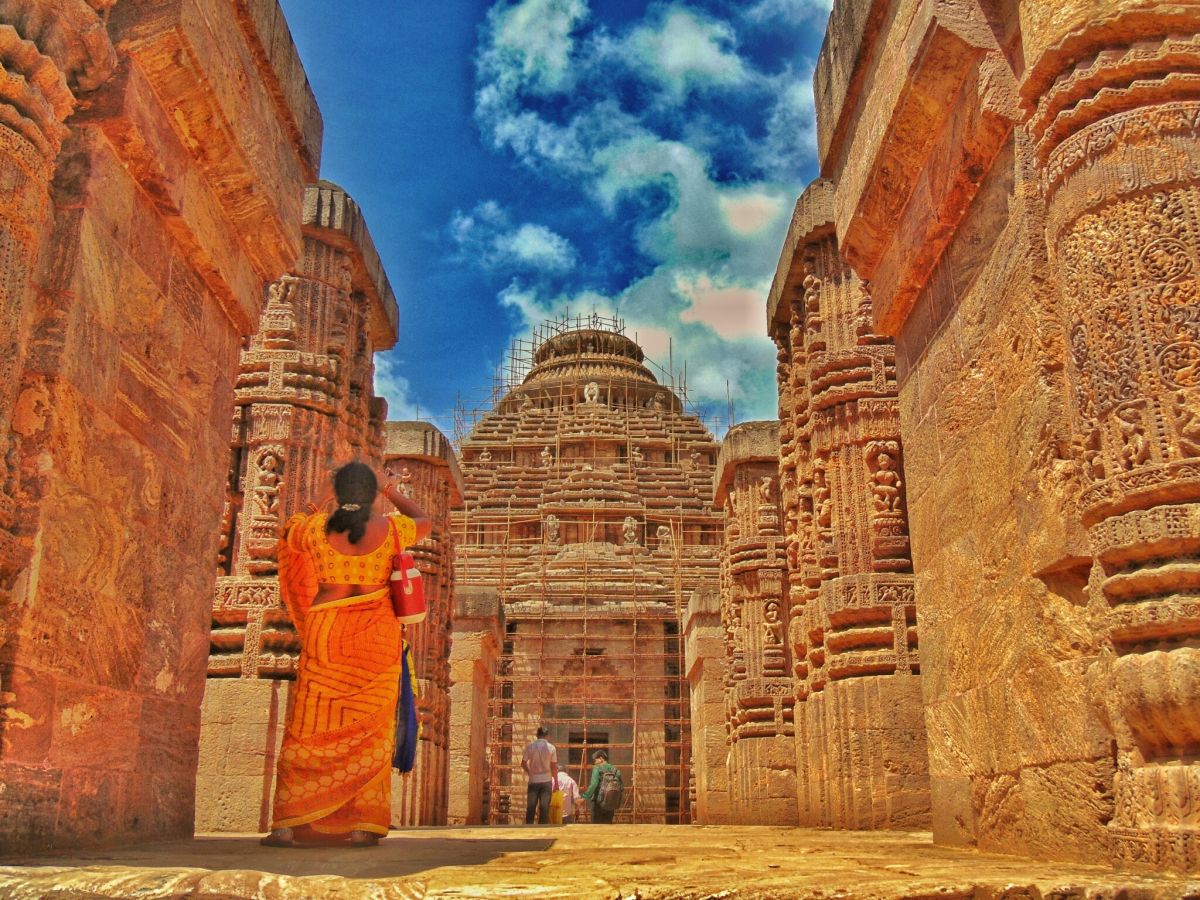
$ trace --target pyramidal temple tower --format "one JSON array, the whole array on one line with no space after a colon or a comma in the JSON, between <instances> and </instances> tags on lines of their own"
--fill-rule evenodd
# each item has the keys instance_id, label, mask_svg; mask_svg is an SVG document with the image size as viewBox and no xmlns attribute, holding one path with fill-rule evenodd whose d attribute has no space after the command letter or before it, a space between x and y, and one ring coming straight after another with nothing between
<instances>
[{"instance_id":1,"label":"pyramidal temple tower","mask_svg":"<svg viewBox=\"0 0 1200 900\"><path fill-rule=\"evenodd\" d=\"M653 375L642 350L617 321L594 316L547 323L512 358L495 403L461 443L461 464L465 485L464 508L455 514L459 615L456 625L457 682L486 668L485 678L475 680L475 697L455 709L456 726L476 744L465 758L476 760L474 771L451 773L452 792L471 796L459 819L499 823L523 821L527 779L519 767L522 750L544 723L563 767L581 782L590 771L590 754L602 746L623 772L627 795L617 821L670 823L688 821L689 723L681 641L681 617L694 590L718 583L722 517L712 509L713 473L719 447L697 416L685 412L679 395ZM473 621L476 635L458 634Z\"/></svg>"}]
</instances>

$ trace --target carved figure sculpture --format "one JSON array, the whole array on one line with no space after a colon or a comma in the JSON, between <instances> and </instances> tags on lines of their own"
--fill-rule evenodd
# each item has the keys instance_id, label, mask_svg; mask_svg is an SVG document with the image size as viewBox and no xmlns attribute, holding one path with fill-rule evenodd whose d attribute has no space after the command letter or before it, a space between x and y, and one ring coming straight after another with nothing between
<instances>
[{"instance_id":1,"label":"carved figure sculpture","mask_svg":"<svg viewBox=\"0 0 1200 900\"><path fill-rule=\"evenodd\" d=\"M674 549L674 540L672 530L669 525L659 525L656 531L657 542L660 550L670 551Z\"/></svg>"},{"instance_id":2,"label":"carved figure sculpture","mask_svg":"<svg viewBox=\"0 0 1200 900\"><path fill-rule=\"evenodd\" d=\"M889 517L901 512L900 501L903 482L896 468L897 463L894 457L899 451L899 445L893 441L872 443L867 449L867 462L872 471L872 490L875 514Z\"/></svg>"},{"instance_id":3,"label":"carved figure sculpture","mask_svg":"<svg viewBox=\"0 0 1200 900\"><path fill-rule=\"evenodd\" d=\"M1149 459L1149 444L1146 438L1140 409L1135 404L1117 408L1116 415L1123 445L1120 454L1122 466L1127 470L1131 470L1144 463Z\"/></svg>"},{"instance_id":4,"label":"carved figure sculpture","mask_svg":"<svg viewBox=\"0 0 1200 900\"><path fill-rule=\"evenodd\" d=\"M1174 408L1174 420L1181 451L1186 456L1200 456L1200 416L1193 407L1189 404L1187 395L1182 391L1175 395Z\"/></svg>"},{"instance_id":5,"label":"carved figure sculpture","mask_svg":"<svg viewBox=\"0 0 1200 900\"><path fill-rule=\"evenodd\" d=\"M543 529L547 542L551 544L558 544L560 539L560 523L558 518L554 514L550 514L544 519Z\"/></svg>"},{"instance_id":6,"label":"carved figure sculpture","mask_svg":"<svg viewBox=\"0 0 1200 900\"><path fill-rule=\"evenodd\" d=\"M540 453L541 466L549 468L553 464L554 456L549 446L545 446Z\"/></svg>"},{"instance_id":7,"label":"carved figure sculpture","mask_svg":"<svg viewBox=\"0 0 1200 900\"><path fill-rule=\"evenodd\" d=\"M594 381L589 383L585 386L584 393L584 401L588 404L595 404L599 403L600 392L598 384Z\"/></svg>"},{"instance_id":8,"label":"carved figure sculpture","mask_svg":"<svg viewBox=\"0 0 1200 900\"><path fill-rule=\"evenodd\" d=\"M627 546L635 546L639 545L637 531L637 520L632 516L628 516L624 519L623 528L623 535L624 541Z\"/></svg>"}]
</instances>

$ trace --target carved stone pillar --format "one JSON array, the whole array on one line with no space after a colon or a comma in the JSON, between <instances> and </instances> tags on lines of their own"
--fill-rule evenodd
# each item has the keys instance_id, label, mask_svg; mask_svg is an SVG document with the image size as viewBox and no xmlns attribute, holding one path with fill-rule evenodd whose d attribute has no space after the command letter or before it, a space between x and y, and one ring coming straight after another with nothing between
<instances>
[{"instance_id":1,"label":"carved stone pillar","mask_svg":"<svg viewBox=\"0 0 1200 900\"><path fill-rule=\"evenodd\" d=\"M115 58L97 11L81 0L56 4L6 0L0 3L0 111L0 422L6 423L0 429L0 599L8 593L15 575L26 566L30 549L18 538L20 507L34 507L41 494L33 484L27 490L21 483L22 443L42 434L49 412L49 395L42 377L22 375L36 299L32 276L50 223L50 188L57 156L68 131L63 123L76 106L75 92L91 90L111 73ZM0 618L0 645L4 640L4 626Z\"/></svg>"},{"instance_id":2,"label":"carved stone pillar","mask_svg":"<svg viewBox=\"0 0 1200 900\"><path fill-rule=\"evenodd\" d=\"M731 746L728 759L729 803L732 820L745 823L784 824L796 822L792 686L787 642L786 547L779 532L778 429L775 422L751 422L732 427L723 442L714 479L715 500L728 507L725 540L721 555L721 622L725 633L727 729Z\"/></svg>"},{"instance_id":3,"label":"carved stone pillar","mask_svg":"<svg viewBox=\"0 0 1200 900\"><path fill-rule=\"evenodd\" d=\"M1048 211L1046 239L1061 278L1078 457L1088 483L1079 501L1094 557L1090 587L1096 625L1109 647L1095 666L1095 696L1117 740L1116 812L1109 826L1115 862L1195 870L1200 864L1200 681L1200 562L1200 302L1200 44L1194 6L1158 4L1107 3L1108 17L1099 20L1092 4L1067 3L1050 24L1037 4L1023 4L1022 24L1032 65L1022 91L1030 113L1029 128L1037 144Z\"/></svg>"},{"instance_id":4,"label":"carved stone pillar","mask_svg":"<svg viewBox=\"0 0 1200 900\"><path fill-rule=\"evenodd\" d=\"M916 636L916 611L909 546L893 344L871 333L871 297L841 257L833 229L832 188L818 180L799 199L770 300L771 331L780 349L781 474L791 603L788 633L794 681L797 772L800 823L838 827L911 827L928 822L929 798Z\"/></svg>"},{"instance_id":5,"label":"carved stone pillar","mask_svg":"<svg viewBox=\"0 0 1200 900\"><path fill-rule=\"evenodd\" d=\"M388 422L385 427L383 450L384 465L405 480L412 498L434 522L430 537L411 549L423 576L428 615L423 623L405 626L406 639L410 642L419 689L418 712L421 723L420 744L414 771L406 776L393 776L393 822L402 826L447 824L450 727L450 638L454 625L454 540L450 526L451 509L462 506L463 481L455 453L448 440L435 428L422 422Z\"/></svg>"}]
</instances>

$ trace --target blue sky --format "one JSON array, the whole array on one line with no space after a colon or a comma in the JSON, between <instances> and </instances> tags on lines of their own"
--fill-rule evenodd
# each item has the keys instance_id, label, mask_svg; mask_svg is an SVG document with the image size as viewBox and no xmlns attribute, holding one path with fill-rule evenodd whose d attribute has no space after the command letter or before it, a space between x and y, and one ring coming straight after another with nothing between
<instances>
[{"instance_id":1,"label":"blue sky","mask_svg":"<svg viewBox=\"0 0 1200 900\"><path fill-rule=\"evenodd\" d=\"M665 365L670 337L677 370L687 359L689 395L702 414L724 416L727 380L739 420L775 417L774 348L765 335L765 299L795 198L816 173L810 74L824 31L830 0L523 0L431 2L427 0L341 0L332 14L327 0L281 0L325 119L322 176L343 185L361 205L400 303L401 333L396 349L377 357L376 390L388 399L391 419L429 417L449 433L455 399L481 406L511 340L553 315L596 311L621 316L652 358Z\"/></svg>"}]
</instances>

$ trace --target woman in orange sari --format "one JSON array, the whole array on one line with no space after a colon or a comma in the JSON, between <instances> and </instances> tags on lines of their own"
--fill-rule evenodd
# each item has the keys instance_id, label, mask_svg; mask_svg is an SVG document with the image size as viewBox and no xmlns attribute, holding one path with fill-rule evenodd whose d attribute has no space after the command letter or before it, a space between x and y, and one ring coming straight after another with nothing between
<instances>
[{"instance_id":1,"label":"woman in orange sari","mask_svg":"<svg viewBox=\"0 0 1200 900\"><path fill-rule=\"evenodd\" d=\"M373 846L389 829L392 760L397 699L401 669L401 630L391 605L388 586L394 554L430 534L431 524L420 508L389 483L380 488L371 467L354 461L338 469L332 478L338 507L331 516L319 511L290 518L278 549L281 593L302 641L298 673L278 763L271 833L261 841L266 846L293 846L298 839L318 842L348 838L353 846ZM395 505L400 514L385 516L374 513L373 505L378 491Z\"/></svg>"}]
</instances>

